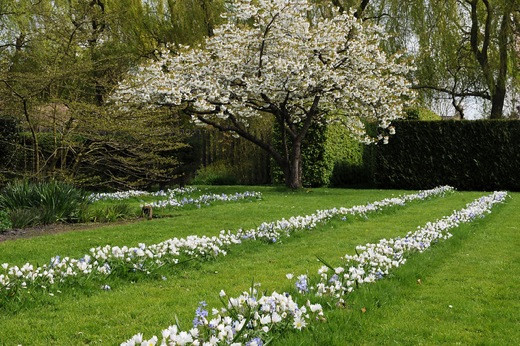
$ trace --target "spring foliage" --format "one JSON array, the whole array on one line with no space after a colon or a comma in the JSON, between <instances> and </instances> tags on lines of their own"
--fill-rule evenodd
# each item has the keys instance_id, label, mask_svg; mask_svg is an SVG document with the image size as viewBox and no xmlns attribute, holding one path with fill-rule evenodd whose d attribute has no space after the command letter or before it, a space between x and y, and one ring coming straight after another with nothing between
<instances>
[{"instance_id":1,"label":"spring foliage","mask_svg":"<svg viewBox=\"0 0 520 346\"><path fill-rule=\"evenodd\" d=\"M380 47L380 42L387 38L380 27L363 23L351 13L336 13L332 18L323 18L307 0L250 1L240 0L234 2L225 17L228 22L214 29L214 35L206 40L204 47L191 48L183 47L162 51L161 58L142 66L121 84L113 99L122 107L128 102L147 103L151 105L184 105L195 121L211 125L223 131L229 131L245 138L267 150L284 170L286 177L290 173L295 180L291 186L301 186L301 143L311 125L324 119L342 123L363 142L370 142L385 139L384 132L377 138L367 137L361 117L377 122L382 129L389 129L390 122L403 115L403 100L412 96L406 76L411 70L399 55L387 56ZM292 141L292 148L283 154L251 135L248 128L250 119L270 114L279 123Z\"/></svg>"}]
</instances>

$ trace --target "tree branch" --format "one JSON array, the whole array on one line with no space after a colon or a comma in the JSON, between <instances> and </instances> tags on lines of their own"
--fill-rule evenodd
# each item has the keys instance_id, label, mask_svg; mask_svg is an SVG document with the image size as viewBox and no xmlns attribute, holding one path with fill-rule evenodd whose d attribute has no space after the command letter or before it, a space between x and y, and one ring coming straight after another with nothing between
<instances>
[{"instance_id":1,"label":"tree branch","mask_svg":"<svg viewBox=\"0 0 520 346\"><path fill-rule=\"evenodd\" d=\"M259 64L258 77L261 77L261 72L263 64L263 58L265 47L265 43L266 39L271 27L276 19L279 15L279 13L276 13L271 20L267 25L264 32L260 49Z\"/></svg>"},{"instance_id":2,"label":"tree branch","mask_svg":"<svg viewBox=\"0 0 520 346\"><path fill-rule=\"evenodd\" d=\"M360 19L363 14L364 11L368 5L370 1L371 0L362 0L361 4L360 5L354 14L354 17Z\"/></svg>"},{"instance_id":3,"label":"tree branch","mask_svg":"<svg viewBox=\"0 0 520 346\"><path fill-rule=\"evenodd\" d=\"M432 90L451 95L458 97L479 97L487 100L491 100L491 96L486 92L482 91L475 91L455 92L446 88L436 86L424 85L413 85L411 88L415 90L427 89Z\"/></svg>"},{"instance_id":4,"label":"tree branch","mask_svg":"<svg viewBox=\"0 0 520 346\"><path fill-rule=\"evenodd\" d=\"M220 124L216 122L205 118L201 115L197 115L197 119L202 122L215 128L222 132L235 132L240 136L253 143L257 145L269 153L281 166L285 166L285 161L281 155L275 150L273 146L268 143L264 142L260 139L252 134L248 132L239 125L237 120L230 112L226 112L230 120L234 126L225 126Z\"/></svg>"}]
</instances>

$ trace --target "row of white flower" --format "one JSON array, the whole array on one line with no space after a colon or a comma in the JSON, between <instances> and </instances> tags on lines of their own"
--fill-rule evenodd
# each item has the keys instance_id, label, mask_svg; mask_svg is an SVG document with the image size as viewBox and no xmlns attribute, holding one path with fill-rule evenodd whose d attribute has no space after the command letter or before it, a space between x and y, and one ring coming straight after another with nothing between
<instances>
[{"instance_id":1,"label":"row of white flower","mask_svg":"<svg viewBox=\"0 0 520 346\"><path fill-rule=\"evenodd\" d=\"M36 267L29 263L21 267L2 264L4 273L0 275L0 299L13 296L30 288L48 290L58 283L71 282L95 276L106 276L114 272L134 272L138 271L148 273L166 264L176 264L186 259L215 257L226 254L230 245L238 244L247 239L261 239L274 242L282 235L288 236L294 231L314 228L319 223L323 223L338 215L365 215L369 212L379 211L397 205L402 205L413 200L424 199L436 195L442 195L454 189L445 186L433 189L384 200L350 208L336 208L320 211L310 215L293 217L287 220L284 219L269 223L263 223L255 229L245 230L240 229L235 234L228 231L221 231L219 235L211 237L203 236L189 236L185 238L172 238L157 244L150 245L140 244L136 247L123 247L107 245L90 249L90 253L78 259L57 256L52 258L49 264Z\"/></svg>"},{"instance_id":2,"label":"row of white flower","mask_svg":"<svg viewBox=\"0 0 520 346\"><path fill-rule=\"evenodd\" d=\"M257 239L263 239L271 242L275 242L279 239L281 235L289 236L291 232L299 230L315 228L317 224L326 222L337 216L343 216L344 221L347 215L354 216L366 216L367 213L379 211L394 206L402 206L409 202L416 200L423 200L433 196L443 196L447 193L455 191L451 186L441 186L433 189L420 191L420 193L403 195L398 197L388 198L364 205L360 205L348 208L343 207L323 210L318 210L314 213L309 215L292 217L287 220L283 219L272 222L265 222L255 229L247 230L239 229L238 234L244 239L250 238Z\"/></svg>"},{"instance_id":3,"label":"row of white flower","mask_svg":"<svg viewBox=\"0 0 520 346\"><path fill-rule=\"evenodd\" d=\"M93 202L103 200L122 200L137 197L152 196L163 197L167 197L171 198L175 196L190 194L194 192L199 191L199 189L195 187L187 187L183 188L179 188L169 189L165 191L161 190L156 192L150 192L137 190L133 190L123 191L111 193L94 193L89 196L89 201Z\"/></svg>"},{"instance_id":4,"label":"row of white flower","mask_svg":"<svg viewBox=\"0 0 520 346\"><path fill-rule=\"evenodd\" d=\"M261 346L270 335L283 332L292 328L301 330L313 319L322 318L323 312L320 304L311 304L308 300L306 305L298 305L288 293L281 294L274 292L270 295L259 296L257 288L251 288L248 292L244 292L236 298L230 298L225 301L226 295L222 290L220 296L225 306L219 310L213 308L210 318L205 302L201 302L195 313L195 317L193 321L193 327L188 331L181 331L177 325L173 325L162 331L162 338L161 345L236 345ZM148 340L143 340L143 335L139 333L120 345L126 346L145 345L156 345L159 337L155 336Z\"/></svg>"},{"instance_id":5,"label":"row of white flower","mask_svg":"<svg viewBox=\"0 0 520 346\"><path fill-rule=\"evenodd\" d=\"M434 222L429 222L415 231L407 233L406 236L388 239L381 239L377 244L370 243L356 247L356 255L345 255L346 265L334 268L327 264L321 267L318 272L320 280L315 286L308 288L318 296L331 296L343 303L343 297L354 290L358 285L365 283L372 283L388 275L389 271L406 263L407 258L413 253L422 252L441 240L449 239L452 235L450 231L462 224L471 222L477 218L481 218L490 213L493 206L499 203L503 203L508 195L507 192L495 192L477 199L467 204L465 208L454 212L449 216L444 217ZM301 281L307 281L306 276L299 276L296 287L301 292L307 292L307 287Z\"/></svg>"},{"instance_id":6,"label":"row of white flower","mask_svg":"<svg viewBox=\"0 0 520 346\"><path fill-rule=\"evenodd\" d=\"M205 194L195 198L189 197L185 197L181 199L177 199L173 194L167 199L148 203L145 205L157 208L178 207L182 207L188 205L195 205L200 208L203 205L208 205L212 202L218 201L227 202L232 202L245 199L260 199L262 195L260 192L250 191L246 191L242 193L226 194Z\"/></svg>"},{"instance_id":7,"label":"row of white flower","mask_svg":"<svg viewBox=\"0 0 520 346\"><path fill-rule=\"evenodd\" d=\"M307 299L306 305L298 306L296 299L287 293L279 294L275 292L270 295L263 295L258 299L256 289L251 289L252 295L246 292L236 298L229 298L225 309L212 309L213 319L208 317L209 311L205 309L206 304L202 302L196 311L192 329L183 332L175 324L163 330L161 345L216 345L223 344L254 346L259 346L269 342L276 335L291 329L301 330L313 321L324 319L322 305L313 304ZM409 232L404 238L382 239L378 244L368 244L356 247L361 253L354 256L346 255L347 265L335 268L326 265L319 269L319 284L309 288L307 275L301 275L297 278L296 287L300 293L311 293L311 296L330 296L344 303L343 296L351 292L355 285L373 282L388 274L390 269L400 266L406 262L406 256L413 252L422 252L438 241L452 237L448 230L458 227L461 223L467 223L490 212L493 206L504 201L507 196L507 192L496 192L490 195L482 197L470 203L463 209L432 223L428 223L414 232ZM147 345L156 345L160 339L156 336L146 340L140 332L120 345L124 346ZM220 296L224 302L225 292L221 291ZM334 272L329 278L329 269ZM292 274L288 274L288 278L292 279Z\"/></svg>"}]
</instances>

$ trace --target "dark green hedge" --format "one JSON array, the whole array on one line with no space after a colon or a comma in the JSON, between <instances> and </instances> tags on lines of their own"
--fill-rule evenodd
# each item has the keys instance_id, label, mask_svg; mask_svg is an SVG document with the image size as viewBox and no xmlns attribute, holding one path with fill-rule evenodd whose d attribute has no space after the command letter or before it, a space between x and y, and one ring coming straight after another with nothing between
<instances>
[{"instance_id":1,"label":"dark green hedge","mask_svg":"<svg viewBox=\"0 0 520 346\"><path fill-rule=\"evenodd\" d=\"M376 187L407 189L426 189L442 184L450 185L461 190L492 190L503 189L520 191L520 121L515 120L503 121L481 120L477 121L400 121L395 123L396 133L387 145L378 145L375 154L373 175Z\"/></svg>"}]
</instances>

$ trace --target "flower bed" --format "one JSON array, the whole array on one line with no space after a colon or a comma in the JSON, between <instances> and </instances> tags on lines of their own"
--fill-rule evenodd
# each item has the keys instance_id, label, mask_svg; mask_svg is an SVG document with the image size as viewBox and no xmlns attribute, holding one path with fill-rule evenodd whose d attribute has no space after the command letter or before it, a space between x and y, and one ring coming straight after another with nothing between
<instances>
[{"instance_id":1,"label":"flower bed","mask_svg":"<svg viewBox=\"0 0 520 346\"><path fill-rule=\"evenodd\" d=\"M471 222L477 218L481 218L491 212L491 208L496 204L504 202L507 196L507 192L495 192L490 195L482 197L466 205L464 209L457 211L450 215L434 222L430 222L413 232L409 232L405 237L386 239L381 239L378 243L356 246L356 255L345 255L346 265L334 268L325 263L319 271L320 281L310 290L318 296L331 296L343 303L343 296L351 292L359 285L365 283L372 283L388 275L389 271L406 263L406 258L416 252L423 252L437 242L448 239L453 235L449 232L461 224Z\"/></svg>"},{"instance_id":2,"label":"flower bed","mask_svg":"<svg viewBox=\"0 0 520 346\"><path fill-rule=\"evenodd\" d=\"M102 200L122 200L136 197L153 196L173 198L175 196L190 194L194 192L199 191L199 189L194 187L188 187L182 188L169 189L165 191L161 190L157 192L151 192L136 190L123 191L119 192L109 193L94 193L89 196L89 201L94 202Z\"/></svg>"},{"instance_id":3,"label":"flower bed","mask_svg":"<svg viewBox=\"0 0 520 346\"><path fill-rule=\"evenodd\" d=\"M176 324L162 331L162 344L175 345L213 345L222 344L259 346L263 344L263 340L269 340L274 333L280 333L293 328L299 330L306 327L310 321L323 315L321 304L314 304L298 305L288 293L281 294L274 292L270 295L259 295L257 289L253 287L248 291L235 298L230 298L225 302L225 292L221 292L221 296L224 306L221 310L213 309L210 317L205 302L201 302L196 311L192 329L188 331L181 331ZM143 345L155 345L159 339L155 336L148 340L144 340L142 334L138 334L120 345L126 346Z\"/></svg>"},{"instance_id":4,"label":"flower bed","mask_svg":"<svg viewBox=\"0 0 520 346\"><path fill-rule=\"evenodd\" d=\"M433 189L388 199L349 208L336 208L319 211L310 215L293 217L287 220L284 219L269 223L263 223L255 229L245 230L240 229L235 233L228 231L221 231L219 235L211 237L203 236L189 236L185 238L173 238L154 245L140 244L136 247L123 247L107 245L90 249L90 253L78 259L57 256L52 258L49 263L36 267L28 262L21 267L2 264L4 273L0 275L0 301L7 300L25 293L30 288L33 293L38 290L43 291L50 291L59 284L66 283L70 284L84 280L91 280L96 277L102 278L112 274L122 274L130 272L142 272L148 274L161 267L168 264L176 264L182 261L196 258L205 259L227 254L227 249L234 244L239 244L246 239L260 239L273 242L283 235L289 237L291 233L296 231L315 228L319 224L323 224L336 216L355 215L361 215L365 216L370 212L380 211L393 206L401 206L413 200L422 200L432 196L444 195L454 189L448 187L440 187Z\"/></svg>"},{"instance_id":5,"label":"flower bed","mask_svg":"<svg viewBox=\"0 0 520 346\"><path fill-rule=\"evenodd\" d=\"M283 235L288 236L295 231L315 228L318 224L327 222L335 217L340 216L345 220L347 216L365 216L369 213L378 211L395 206L404 206L405 204L415 200L424 200L433 196L443 196L447 193L454 192L453 188L449 186L441 186L433 189L421 191L417 193L404 195L397 197L385 199L364 205L360 205L348 208L334 208L323 210L318 210L314 213L309 215L292 217L288 219L283 219L272 222L265 222L255 229L245 230L239 230L237 234L243 239L262 239L271 242L275 242Z\"/></svg>"},{"instance_id":6,"label":"flower bed","mask_svg":"<svg viewBox=\"0 0 520 346\"><path fill-rule=\"evenodd\" d=\"M353 256L345 255L346 265L334 268L326 264L318 271L318 284L309 287L309 278L305 275L298 275L295 286L302 297L294 297L287 293L257 296L257 291L253 288L236 298L229 298L227 303L222 299L225 306L222 310L213 309L213 319L208 319L209 311L205 309L205 302L196 311L192 330L182 332L175 324L162 331L162 344L177 345L259 345L270 342L275 336L293 329L300 330L308 326L311 322L324 320L322 305L312 304L309 299L327 297L331 298L337 303L344 303L344 296L353 291L354 287L364 283L373 283L388 274L390 269L403 265L410 254L424 251L437 242L452 237L450 231L463 223L468 223L489 213L494 205L505 201L508 192L495 192L490 195L482 197L468 204L465 208L439 220L431 222L402 238L382 239L376 244L368 244L356 247L356 252L362 251ZM120 345L127 346L144 344L153 345L158 343L159 338L155 336L147 340L139 333ZM308 301L305 305L297 305L298 298ZM224 298L225 294L222 290L219 297ZM330 306L341 306L341 304L330 304ZM293 278L293 274L288 274L289 279Z\"/></svg>"},{"instance_id":7,"label":"flower bed","mask_svg":"<svg viewBox=\"0 0 520 346\"><path fill-rule=\"evenodd\" d=\"M241 193L229 194L205 194L195 198L187 197L180 199L175 198L174 195L170 195L169 199L157 201L145 204L146 206L150 206L154 208L181 207L188 205L195 205L200 208L203 205L210 205L211 202L219 201L224 202L233 202L246 199L260 199L262 195L260 192L248 191Z\"/></svg>"}]
</instances>

